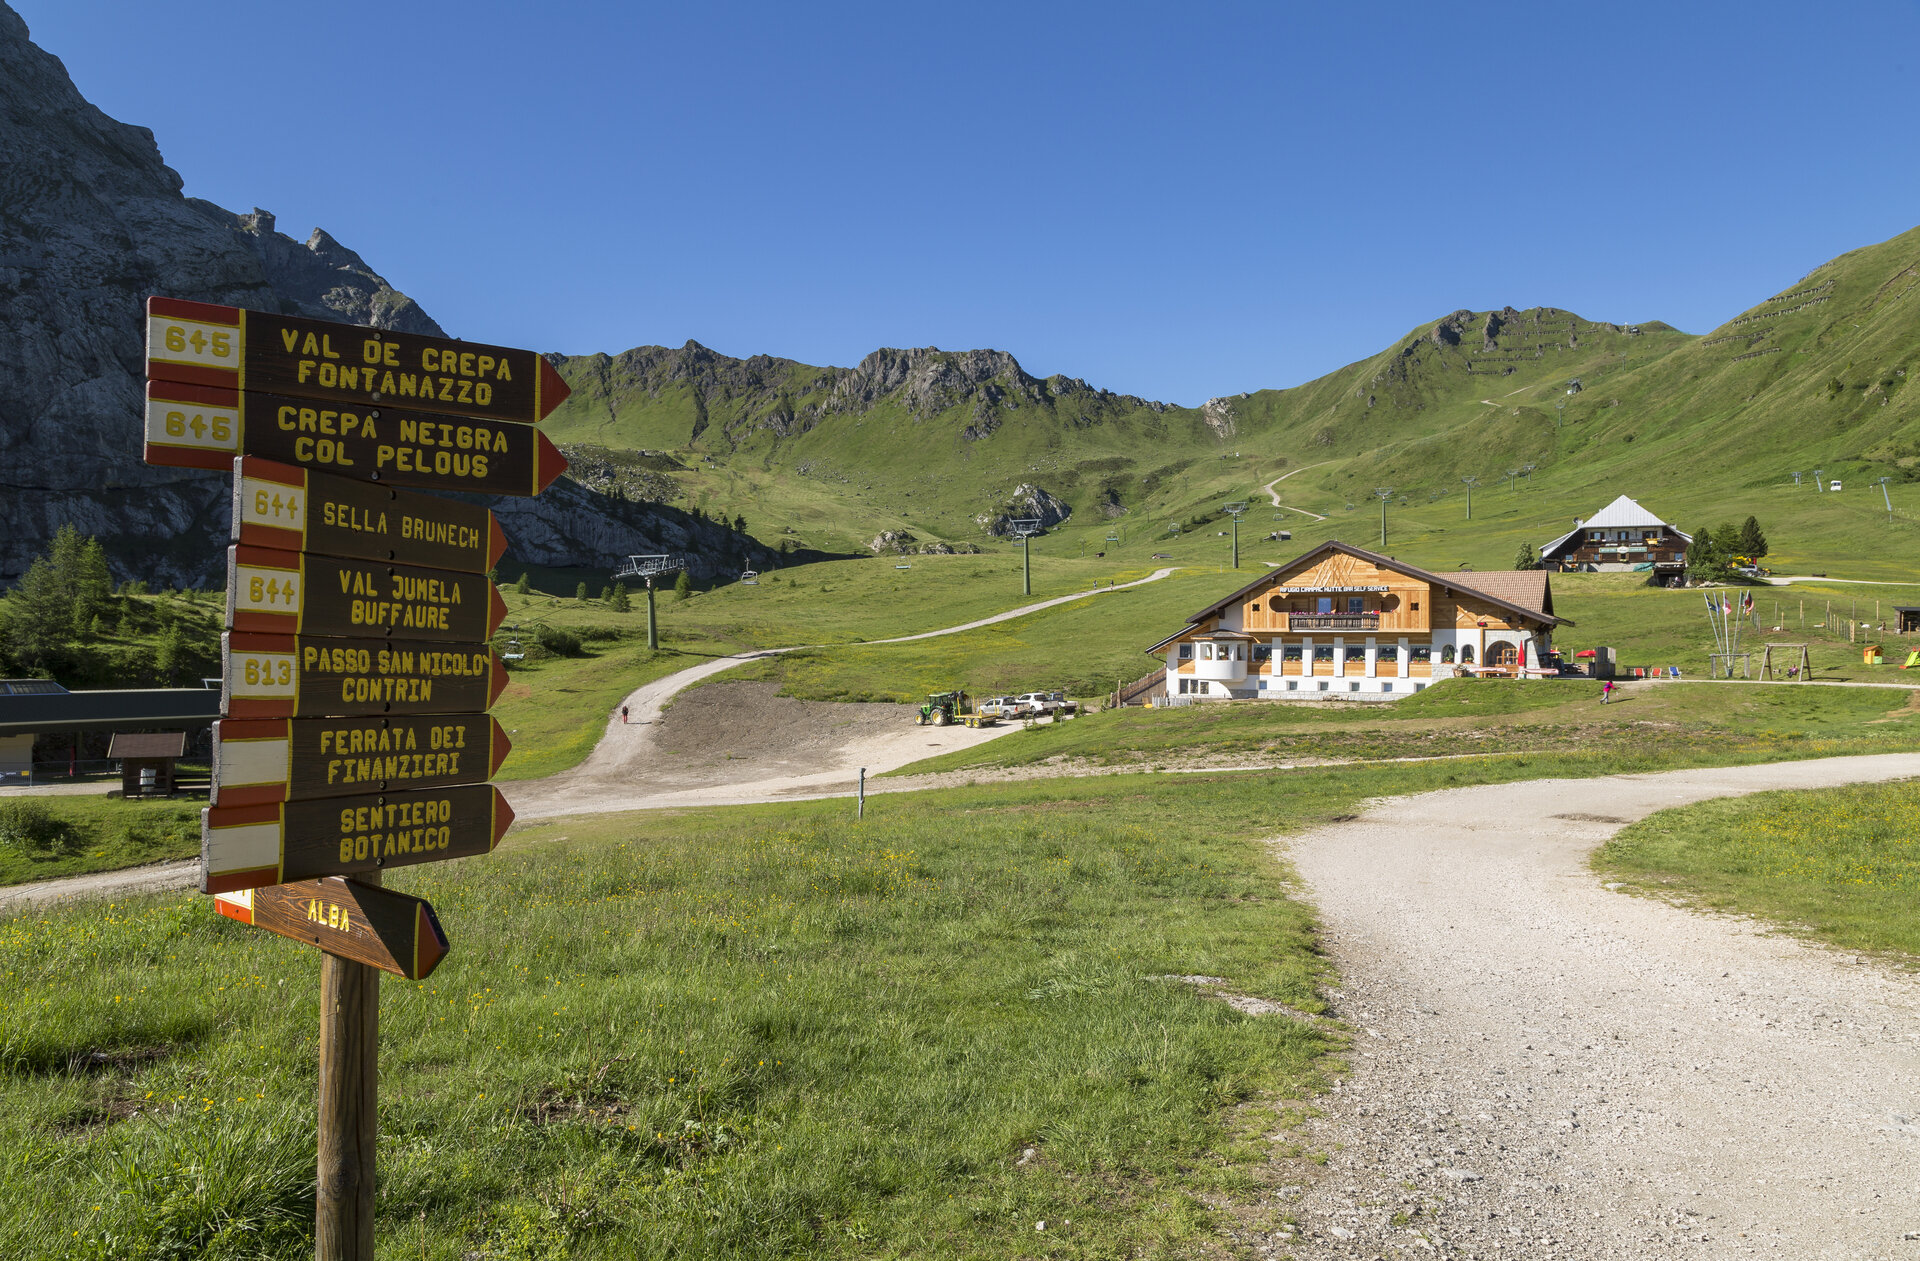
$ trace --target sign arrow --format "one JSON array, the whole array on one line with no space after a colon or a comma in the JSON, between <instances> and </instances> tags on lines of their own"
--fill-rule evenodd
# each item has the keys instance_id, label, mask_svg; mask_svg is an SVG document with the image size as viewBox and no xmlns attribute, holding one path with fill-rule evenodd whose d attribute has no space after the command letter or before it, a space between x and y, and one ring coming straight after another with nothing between
<instances>
[{"instance_id":1,"label":"sign arrow","mask_svg":"<svg viewBox=\"0 0 1920 1261\"><path fill-rule=\"evenodd\" d=\"M147 464L227 471L234 456L247 455L384 485L528 497L539 494L565 471L569 464L545 434L530 426L488 419L432 415L398 406L332 407L309 400L155 379L147 382L144 459Z\"/></svg>"},{"instance_id":2,"label":"sign arrow","mask_svg":"<svg viewBox=\"0 0 1920 1261\"><path fill-rule=\"evenodd\" d=\"M536 424L569 396L570 388L537 352L155 296L147 302L147 376L186 384L244 389L367 406L391 405L422 412Z\"/></svg>"},{"instance_id":3,"label":"sign arrow","mask_svg":"<svg viewBox=\"0 0 1920 1261\"><path fill-rule=\"evenodd\" d=\"M215 908L226 917L317 947L324 952L366 964L412 981L426 978L451 949L431 905L423 899L342 878L332 877L215 895Z\"/></svg>"},{"instance_id":4,"label":"sign arrow","mask_svg":"<svg viewBox=\"0 0 1920 1261\"><path fill-rule=\"evenodd\" d=\"M235 545L229 548L227 619L230 630L322 636L393 635L436 641L470 642L488 640L507 614L504 599L483 575Z\"/></svg>"},{"instance_id":5,"label":"sign arrow","mask_svg":"<svg viewBox=\"0 0 1920 1261\"><path fill-rule=\"evenodd\" d=\"M491 783L455 787L254 806L211 807L202 812L202 892L221 893L331 875L343 875L491 853L515 817L503 797Z\"/></svg>"},{"instance_id":6,"label":"sign arrow","mask_svg":"<svg viewBox=\"0 0 1920 1261\"><path fill-rule=\"evenodd\" d=\"M235 470L232 538L243 545L479 573L490 571L505 552L508 542L492 512L478 505L332 476L255 457L241 457Z\"/></svg>"},{"instance_id":7,"label":"sign arrow","mask_svg":"<svg viewBox=\"0 0 1920 1261\"><path fill-rule=\"evenodd\" d=\"M216 724L210 802L213 806L239 806L474 783L490 779L512 747L497 721L481 713L403 717L253 720L225 719Z\"/></svg>"},{"instance_id":8,"label":"sign arrow","mask_svg":"<svg viewBox=\"0 0 1920 1261\"><path fill-rule=\"evenodd\" d=\"M226 717L265 718L481 713L490 707L507 683L505 663L484 643L445 644L408 640L345 639L235 632L223 636L223 679Z\"/></svg>"}]
</instances>

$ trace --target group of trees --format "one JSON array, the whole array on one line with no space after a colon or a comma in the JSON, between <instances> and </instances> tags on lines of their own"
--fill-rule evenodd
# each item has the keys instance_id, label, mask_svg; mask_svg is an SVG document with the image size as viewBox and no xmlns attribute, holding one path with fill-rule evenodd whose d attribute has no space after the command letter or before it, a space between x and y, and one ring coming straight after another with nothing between
<instances>
[{"instance_id":1,"label":"group of trees","mask_svg":"<svg viewBox=\"0 0 1920 1261\"><path fill-rule=\"evenodd\" d=\"M1717 529L1701 528L1694 536L1687 553L1687 570L1689 579L1695 581L1723 581L1732 576L1736 567L1744 563L1756 564L1770 552L1769 543L1756 518L1751 515L1740 526L1726 523Z\"/></svg>"},{"instance_id":2,"label":"group of trees","mask_svg":"<svg viewBox=\"0 0 1920 1261\"><path fill-rule=\"evenodd\" d=\"M182 685L213 671L217 666L220 617L216 611L198 609L191 592L145 599L145 585L134 581L115 589L102 544L68 524L59 530L47 551L33 560L21 582L0 601L0 673L51 677L69 686Z\"/></svg>"}]
</instances>

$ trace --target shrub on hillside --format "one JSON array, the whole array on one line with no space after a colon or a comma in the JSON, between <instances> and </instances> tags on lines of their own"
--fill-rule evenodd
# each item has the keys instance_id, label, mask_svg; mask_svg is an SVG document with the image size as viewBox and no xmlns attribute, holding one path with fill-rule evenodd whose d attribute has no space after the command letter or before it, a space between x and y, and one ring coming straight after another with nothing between
<instances>
[{"instance_id":1,"label":"shrub on hillside","mask_svg":"<svg viewBox=\"0 0 1920 1261\"><path fill-rule=\"evenodd\" d=\"M80 838L70 824L56 816L41 802L22 798L0 799L0 846L30 853L49 854L68 852L79 846Z\"/></svg>"},{"instance_id":2,"label":"shrub on hillside","mask_svg":"<svg viewBox=\"0 0 1920 1261\"><path fill-rule=\"evenodd\" d=\"M540 626L535 629L536 638L540 646L556 656L569 657L577 657L583 655L584 649L580 636L570 631L558 627Z\"/></svg>"}]
</instances>

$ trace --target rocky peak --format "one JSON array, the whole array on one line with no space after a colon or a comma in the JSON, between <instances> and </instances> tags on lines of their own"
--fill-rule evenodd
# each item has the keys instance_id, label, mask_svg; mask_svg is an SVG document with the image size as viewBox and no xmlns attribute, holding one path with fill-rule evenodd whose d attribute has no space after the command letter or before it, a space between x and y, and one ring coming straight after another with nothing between
<instances>
[{"instance_id":1,"label":"rocky peak","mask_svg":"<svg viewBox=\"0 0 1920 1261\"><path fill-rule=\"evenodd\" d=\"M974 520L993 537L1014 537L1012 522L1017 519L1037 519L1041 530L1049 530L1065 521L1072 514L1071 506L1053 494L1035 485L1022 483L1008 495L1003 508L977 515Z\"/></svg>"}]
</instances>

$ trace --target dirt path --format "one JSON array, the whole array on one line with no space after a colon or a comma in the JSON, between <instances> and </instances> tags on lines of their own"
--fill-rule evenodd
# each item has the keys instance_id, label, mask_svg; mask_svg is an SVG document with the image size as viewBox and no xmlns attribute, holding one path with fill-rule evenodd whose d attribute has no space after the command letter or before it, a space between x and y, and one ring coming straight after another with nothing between
<instances>
[{"instance_id":1,"label":"dirt path","mask_svg":"<svg viewBox=\"0 0 1920 1261\"><path fill-rule=\"evenodd\" d=\"M1316 1102L1324 1114L1306 1125L1305 1142L1328 1162L1287 1161L1275 1205L1295 1215L1298 1230L1241 1239L1270 1254L1304 1259L1420 1256L1605 1259L1669 1256L1867 1259L1920 1257L1920 986L1890 966L1768 935L1751 924L1608 891L1584 861L1618 826L1663 808L1723 795L1920 775L1920 755L1905 754L1469 788L1385 801L1355 820L1281 842L1321 912L1341 987L1329 995L1355 1032L1350 1076Z\"/></svg>"},{"instance_id":2,"label":"dirt path","mask_svg":"<svg viewBox=\"0 0 1920 1261\"><path fill-rule=\"evenodd\" d=\"M501 785L518 818L638 809L740 804L854 793L861 766L872 776L927 757L983 743L1016 729L1012 724L986 728L915 726L913 706L837 705L792 701L733 685L684 691L691 685L750 661L795 650L788 648L717 658L647 684L626 697L627 722L615 710L593 752L579 768L541 780ZM903 643L961 633L1078 600L1161 580L1176 571L1168 566L1134 582L1056 597L941 630L868 642ZM662 720L671 699L675 719Z\"/></svg>"},{"instance_id":3,"label":"dirt path","mask_svg":"<svg viewBox=\"0 0 1920 1261\"><path fill-rule=\"evenodd\" d=\"M1296 474L1332 461L1322 461L1315 464L1295 469L1274 479L1262 487L1263 492L1269 495L1272 504L1275 508L1299 513L1322 521L1328 519L1323 514L1316 514L1300 508L1286 505L1281 502L1278 492L1274 489L1278 483Z\"/></svg>"}]
</instances>

